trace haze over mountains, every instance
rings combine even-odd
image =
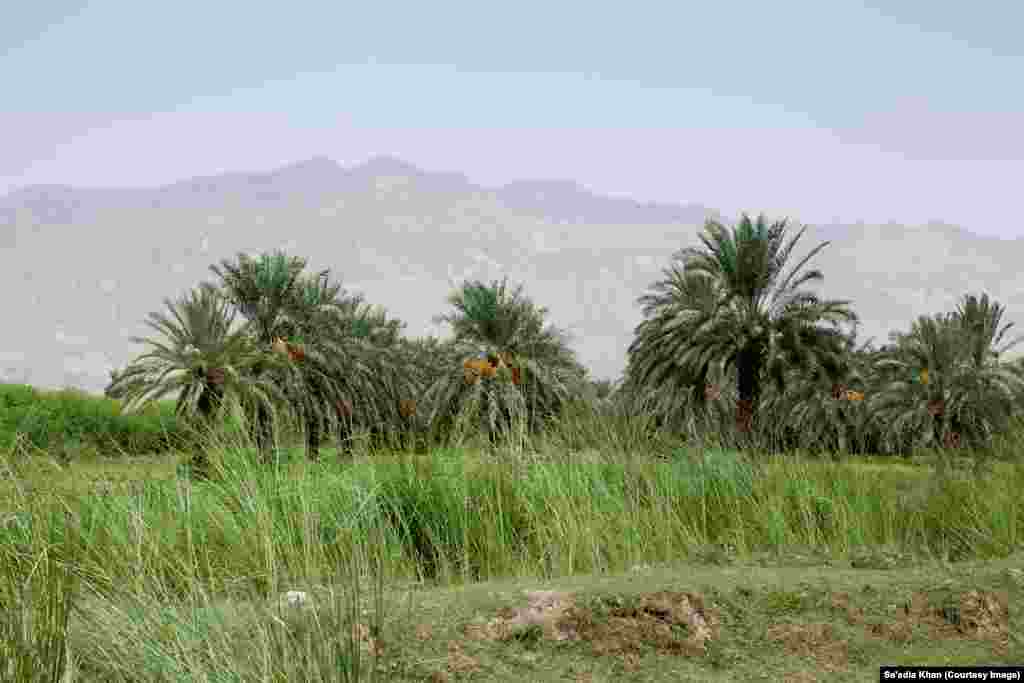
[[[408,323],[407,335],[448,334],[448,329],[432,324],[432,316],[448,311],[445,296],[463,278],[490,280],[508,274],[534,301],[550,309],[550,320],[571,332],[578,355],[595,377],[618,377],[641,312],[635,300],[657,279],[677,248],[696,244],[696,234],[708,217],[731,224],[736,219],[700,205],[649,204],[595,195],[570,180],[527,180],[493,188],[479,186],[460,173],[428,172],[390,156],[345,169],[326,157],[319,157],[264,173],[234,173],[191,179],[158,188],[78,188],[54,185],[25,187],[0,198],[0,279],[7,322],[0,344],[0,380],[48,387],[73,386],[100,393],[112,368],[121,367],[144,349],[127,338],[152,334],[143,322],[149,312],[163,309],[163,297],[177,298],[201,281],[214,279],[208,266],[237,254],[282,248],[308,258],[311,269],[331,268],[335,278]],[[979,236],[955,226],[932,222],[924,226],[854,224],[809,227],[797,250],[797,258],[824,239],[833,241],[811,264],[825,271],[824,295],[852,300],[862,319],[861,336],[883,343],[889,330],[905,330],[917,315],[952,309],[962,293],[986,291],[1008,307],[1008,321],[1024,322],[1024,281],[1016,266],[1024,260],[1024,241]]]

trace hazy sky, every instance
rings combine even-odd
[[[226,0],[159,2],[45,0],[7,4],[0,26],[0,194],[27,184],[152,185],[230,170],[265,170],[314,155],[326,155],[348,166],[378,154],[395,155],[429,170],[461,171],[485,185],[520,179],[573,178],[596,192],[648,200],[702,203],[729,213],[766,211],[804,222],[953,222],[981,234],[1024,237],[1018,206],[1024,174],[1024,64],[1024,2],[935,3],[923,0],[768,2],[405,2],[243,3]]]

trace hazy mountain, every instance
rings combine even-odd
[[[489,280],[505,273],[526,284],[526,293],[550,310],[553,321],[573,332],[579,356],[596,376],[617,377],[640,315],[636,300],[658,276],[676,250],[696,243],[696,233],[707,218],[733,221],[704,206],[645,203],[596,195],[570,180],[525,180],[494,188],[478,186],[462,174],[427,172],[392,157],[381,157],[348,169],[326,158],[316,158],[268,172],[227,174],[191,179],[154,189],[27,187],[0,198],[0,283],[7,321],[0,347],[0,381],[24,381],[43,386],[72,385],[99,392],[108,380],[107,369],[122,366],[143,348],[128,341],[130,335],[149,336],[144,317],[202,280],[212,280],[209,265],[237,254],[281,248],[309,258],[312,268],[329,267],[344,283],[408,322],[408,334],[448,333],[431,323],[431,317],[446,310],[445,297],[454,282],[466,277]],[[1024,242],[980,237],[953,226],[936,223],[923,226],[834,225],[808,228],[798,256],[824,239],[834,240],[813,262],[826,273],[825,295],[851,299],[863,319],[862,335],[884,342],[890,329],[905,329],[915,315],[951,309],[964,291],[987,291],[1009,307],[1009,320],[1024,321],[1024,282],[1014,266],[1024,257]]]

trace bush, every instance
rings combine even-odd
[[[183,446],[186,442],[182,426],[175,416],[173,402],[163,402],[137,415],[122,415],[120,401],[88,395],[78,390],[67,389],[56,392],[44,392],[25,385],[0,385],[0,404],[4,408],[0,413],[0,448],[11,449],[21,434],[21,442],[36,449],[55,451],[64,458],[88,452],[115,452],[130,455],[163,452]]]

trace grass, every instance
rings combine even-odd
[[[981,468],[958,469],[937,461],[833,460],[781,455],[750,460],[728,450],[648,443],[662,458],[649,458],[638,435],[605,422],[556,430],[536,448],[489,452],[473,443],[420,455],[396,453],[339,458],[325,448],[320,463],[308,463],[299,448],[283,448],[278,466],[259,466],[245,437],[210,434],[200,445],[214,470],[209,482],[182,477],[185,452],[107,458],[96,452],[61,457],[11,441],[0,464],[0,598],[5,616],[0,633],[0,680],[167,681],[548,680],[821,680],[865,680],[884,664],[1022,663],[1024,647],[1010,624],[1019,619],[1024,585],[1024,466],[1009,456]]]

